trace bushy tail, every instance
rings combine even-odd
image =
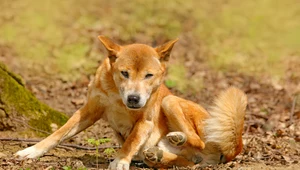
[[[219,96],[215,101],[214,105],[209,112],[211,117],[206,120],[205,124],[206,142],[212,142],[218,145],[222,153],[225,157],[227,162],[228,161],[232,160],[235,156],[241,152],[243,146],[242,139],[242,135],[244,122],[245,112],[247,104],[247,98],[244,92],[234,87],[230,87],[219,95]]]

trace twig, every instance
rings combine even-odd
[[[292,106],[290,114],[290,125],[294,124],[293,123],[293,117],[295,109],[295,107],[298,95],[296,95],[293,100]]]
[[[30,139],[12,138],[0,138],[0,141],[19,141],[24,142],[31,143],[31,146],[32,145],[41,141],[42,140],[36,139]],[[78,149],[87,150],[96,150],[98,148],[93,147],[82,146],[73,144],[60,144],[56,147],[64,148],[69,147]],[[36,131],[50,135],[52,133],[38,129],[35,128],[29,125],[25,122],[21,120],[17,119],[13,119],[16,121],[23,124],[24,125],[29,128]],[[120,146],[109,146],[107,147],[97,147],[99,148],[98,149],[115,148],[113,149],[120,148]]]
[[[263,126],[263,123],[253,120],[249,121],[247,121],[248,126],[255,125],[259,126]]]
[[[248,123],[247,128],[245,132],[244,136],[248,136],[248,135],[250,128],[251,124],[250,126]]]
[[[68,147],[72,147],[77,149],[90,150],[96,150],[96,148],[95,147],[91,147],[83,146],[72,144],[60,144],[60,145]],[[108,146],[106,147],[102,146],[98,146],[98,149],[114,148],[120,148],[120,146]]]
[[[35,128],[29,125],[25,122],[21,120],[14,118],[13,120],[17,122],[21,123],[27,127],[38,132],[39,132],[50,135],[52,133],[50,133],[46,131]]]
[[[255,137],[253,136],[249,139],[250,138],[245,139],[247,140],[244,145],[244,146],[242,147],[247,148],[249,143],[254,140]]]
[[[34,144],[39,142],[42,140],[38,139],[30,139],[14,138],[0,138],[0,141],[16,141],[32,143]],[[96,150],[96,148],[95,147],[79,146],[81,145],[71,144],[59,144],[58,147],[63,147],[61,148],[69,147],[78,149],[87,150]],[[120,146],[110,146],[106,147],[102,146],[97,147],[100,149],[113,148],[120,148]]]
[[[251,123],[253,119],[251,115],[249,118],[250,123],[249,124],[248,122],[244,124],[248,126],[247,127],[246,131],[244,135],[247,136],[248,136],[249,130],[250,130],[250,126],[253,125]]]
[[[262,119],[267,120],[270,119],[266,116],[260,114],[252,113],[250,114],[252,115],[259,118],[264,118]]]

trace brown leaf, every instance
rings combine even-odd
[[[296,119],[300,119],[300,111],[298,111],[294,113],[294,115]]]
[[[293,162],[293,159],[292,161],[291,157],[283,155],[282,157],[283,157],[286,162]]]
[[[300,136],[297,136],[294,138],[296,142],[300,142]]]
[[[81,105],[84,104],[84,99],[72,99],[71,102],[73,104],[77,106],[77,105]]]

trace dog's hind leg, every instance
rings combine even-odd
[[[23,150],[17,152],[16,155],[17,156],[24,158],[36,158],[41,156],[64,140],[69,138],[90,126],[91,125],[95,122],[101,117],[103,113],[103,109],[99,105],[99,97],[93,97],[95,98],[90,98],[87,102],[82,108],[75,112],[73,116],[68,120],[66,124],[45,139],[38,143],[33,146],[27,148]]]
[[[168,143],[175,147],[179,147],[183,146],[186,142],[187,140],[187,136],[182,132],[171,132],[167,134],[166,137],[168,139]]]
[[[163,99],[162,106],[164,113],[167,118],[170,131],[179,131],[183,132],[186,136],[188,140],[184,144],[200,149],[204,149],[205,145],[201,138],[203,139],[204,135],[203,130],[203,126],[202,121],[206,118],[208,117],[208,113],[202,107],[197,104],[172,95],[169,95]]]
[[[149,167],[160,168],[170,168],[174,166],[188,166],[192,167],[194,164],[194,162],[190,161],[189,161],[185,158],[176,154],[165,151],[158,147],[151,147],[153,148],[146,149],[143,153],[145,157],[144,161]]]

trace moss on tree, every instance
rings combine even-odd
[[[55,124],[59,126],[63,125],[67,121],[68,117],[63,113],[57,111],[51,108],[45,104],[37,100],[35,96],[31,92],[25,88],[23,81],[21,77],[11,72],[6,68],[4,64],[0,62],[0,124],[2,118],[14,116],[24,116],[28,118],[28,124],[36,128],[45,131],[50,132],[52,131],[51,124]]]

